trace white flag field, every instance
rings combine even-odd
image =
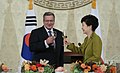
[[[29,43],[29,39],[31,31],[36,28],[37,24],[36,16],[35,15],[34,10],[28,10],[26,15],[25,28],[25,34],[23,40],[23,45],[21,53],[22,58],[24,58],[26,60],[30,60],[31,62],[32,58],[32,53],[30,52]]]
[[[97,17],[99,22],[99,25],[95,31],[97,35],[99,35],[102,40],[100,25],[100,21],[98,11],[97,0],[96,1],[96,8],[91,8],[91,14]],[[104,50],[102,45],[102,51],[101,58],[103,62],[105,61],[104,58]]]

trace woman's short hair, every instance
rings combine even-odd
[[[81,23],[85,22],[87,26],[93,25],[92,26],[92,31],[95,31],[99,24],[98,19],[98,18],[93,15],[88,15],[84,16],[81,20]]]

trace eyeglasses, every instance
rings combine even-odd
[[[46,22],[54,22],[54,20],[43,20]]]

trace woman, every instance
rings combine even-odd
[[[83,62],[86,63],[88,63],[92,61],[93,62],[100,62],[101,60],[100,56],[101,58],[102,44],[101,38],[95,33],[95,31],[98,26],[99,25],[98,20],[95,16],[91,15],[87,15],[85,16],[81,19],[82,26],[83,34],[86,34],[87,35],[85,39],[84,40],[84,41],[80,47],[76,46],[72,43],[71,43],[66,39],[64,40],[66,45],[67,45],[67,49],[71,50],[73,52],[78,53],[82,53],[84,56]]]

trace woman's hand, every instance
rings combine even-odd
[[[64,38],[64,43],[65,45],[69,45],[70,43],[67,38]]]

